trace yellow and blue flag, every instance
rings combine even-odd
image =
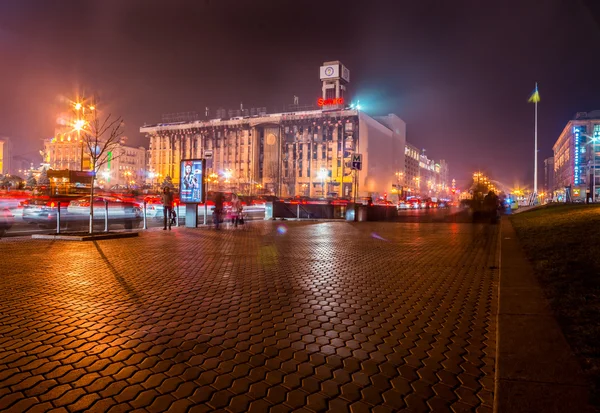
[[[535,88],[528,101],[528,102],[532,103],[530,102],[536,103],[540,101],[540,96],[538,91],[537,82]]]

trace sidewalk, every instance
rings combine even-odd
[[[593,411],[589,403],[588,384],[576,359],[564,337],[554,317],[531,266],[520,247],[516,234],[508,217],[502,217],[500,271],[496,381],[494,411],[502,413],[525,412],[567,412],[580,413]]]

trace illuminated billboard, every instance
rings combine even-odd
[[[193,159],[191,160],[182,160],[180,167],[180,202],[185,203],[204,203],[205,194],[203,182],[203,178],[205,170],[205,161],[202,159]]]

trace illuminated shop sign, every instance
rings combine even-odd
[[[205,161],[202,159],[191,159],[189,160],[182,160],[180,168],[180,201],[183,203],[203,203],[204,201],[205,194],[203,182],[203,177],[205,174]]]
[[[343,105],[344,103],[344,99],[342,98],[337,98],[327,99],[319,98],[317,102],[319,107],[320,106]]]
[[[579,146],[580,136],[580,130],[577,126],[574,129],[574,185],[579,185],[580,181],[579,171],[580,161],[580,150]]]

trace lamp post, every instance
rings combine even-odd
[[[87,106],[78,101],[73,104],[73,108],[76,114],[76,119],[73,124],[74,130],[77,131],[79,141],[80,141],[81,152],[80,155],[81,156],[80,163],[80,170],[83,171],[84,159],[84,144],[81,138],[81,132],[85,127],[87,123],[85,119],[85,113],[86,109],[93,111],[97,108],[92,104]]]

